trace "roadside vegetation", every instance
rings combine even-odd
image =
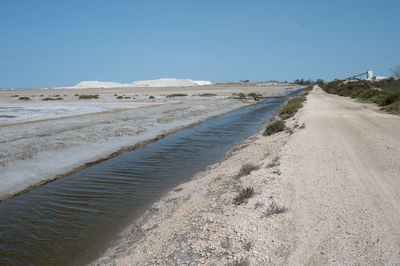
[[[303,104],[306,99],[306,96],[304,95],[299,95],[301,96],[296,96],[296,97],[289,100],[288,101],[286,105],[282,108],[279,114],[280,118],[283,120],[287,120],[287,119],[292,117],[296,114],[299,109],[303,107]]]
[[[240,178],[240,177],[248,175],[253,171],[257,170],[261,167],[260,166],[249,163],[243,164],[239,171],[236,177],[236,178]]]
[[[283,213],[287,211],[287,208],[284,206],[280,206],[274,201],[271,202],[271,203],[265,212],[264,212],[262,217],[266,217],[277,214]]]
[[[286,127],[285,122],[286,121],[281,120],[277,120],[275,121],[274,121],[268,125],[267,126],[263,134],[265,136],[269,136],[271,135],[285,130]]]
[[[242,189],[239,193],[234,199],[234,204],[239,205],[245,202],[254,195],[254,191],[253,187],[249,187]]]
[[[368,102],[375,103],[387,112],[400,114],[400,80],[398,79],[391,78],[389,79],[373,82],[362,80],[353,80],[349,81],[341,80],[335,80],[320,86],[322,89],[331,94],[337,94],[343,96],[350,97],[359,100],[363,102]]]

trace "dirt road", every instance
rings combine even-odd
[[[296,241],[286,264],[293,265],[322,265],[326,264],[349,265],[400,265],[400,117],[381,113],[375,105],[357,103],[348,98],[327,94],[318,87],[308,97],[307,103],[298,115],[300,123],[305,123],[306,129],[297,133],[285,147],[285,154],[282,158],[282,173],[288,177],[290,210],[295,228]]]

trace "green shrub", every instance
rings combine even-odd
[[[281,110],[279,114],[281,118],[281,119],[285,120],[295,115],[298,110],[303,107],[303,103],[306,99],[307,98],[303,95],[299,96],[295,96],[297,97],[290,99],[287,103]]]
[[[258,93],[252,92],[253,93],[248,93],[247,96],[249,97],[253,97],[253,98],[262,96],[262,95]]]
[[[99,95],[79,95],[79,99],[99,99]]]
[[[239,98],[240,99],[246,99],[246,95],[244,93],[240,93],[238,94]]]
[[[268,136],[282,131],[285,130],[286,126],[285,125],[285,121],[281,120],[276,120],[268,125],[265,130],[263,134],[264,136]]]
[[[155,99],[155,97],[153,96],[149,96],[149,99]]]
[[[123,96],[118,96],[115,98],[119,99],[123,99]]]
[[[386,106],[391,104],[399,100],[400,100],[400,91],[396,92],[397,91],[393,91],[389,92],[383,93],[376,99],[376,103],[380,106]]]
[[[386,109],[388,112],[399,113],[400,111],[400,101],[397,101],[387,106]]]
[[[19,97],[19,100],[28,101],[32,99],[29,97]]]

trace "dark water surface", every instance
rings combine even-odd
[[[87,254],[92,254],[90,259],[103,248],[99,243],[109,244],[109,236],[118,234],[121,227],[142,213],[152,203],[158,200],[167,191],[188,179],[203,168],[218,161],[236,143],[252,135],[264,121],[272,117],[273,113],[282,105],[284,99],[272,99],[259,104],[250,106],[210,120],[188,129],[170,135],[158,141],[87,168],[77,173],[35,189],[0,204],[0,265],[11,264],[57,265],[70,263]],[[295,91],[288,94],[293,95],[299,92]]]

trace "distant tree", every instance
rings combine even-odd
[[[314,83],[314,81],[310,79],[306,80],[302,79],[297,79],[293,82],[296,84],[301,85],[309,85]]]
[[[396,65],[398,66],[393,67],[391,70],[393,76],[400,77],[400,65]]]
[[[318,79],[317,78],[316,83],[320,85],[324,83],[324,80],[322,79]]]

